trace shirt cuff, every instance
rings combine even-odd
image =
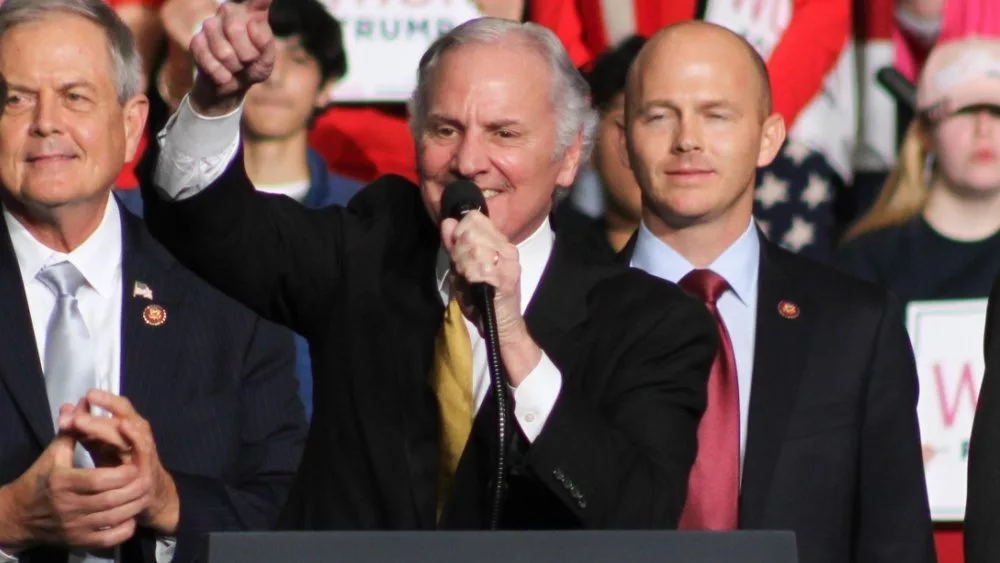
[[[540,433],[555,404],[561,390],[562,380],[561,373],[543,351],[540,362],[519,385],[514,391],[514,414],[522,431],[528,440],[533,443]]]
[[[160,135],[167,136],[174,149],[192,158],[211,158],[223,152],[235,141],[239,138],[240,126],[244,107],[243,102],[231,112],[222,116],[208,117],[198,114],[190,104],[190,95],[186,95]]]
[[[243,108],[242,101],[238,108],[226,115],[215,117],[200,116],[190,104],[189,96],[185,96],[177,110],[169,119],[161,132],[156,135],[161,150],[154,174],[154,180],[160,195],[169,200],[183,199],[195,195],[209,186],[222,175],[238,151],[240,144],[240,130]]]
[[[18,558],[6,552],[0,547],[0,563],[16,563],[20,560]]]
[[[156,563],[171,563],[172,559],[173,559],[176,545],[176,538],[170,537],[158,537],[155,548],[155,557]]]

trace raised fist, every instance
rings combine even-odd
[[[228,1],[221,5],[215,15],[205,20],[200,31],[191,40],[190,50],[198,71],[192,95],[192,99],[200,113],[211,115],[226,113],[238,106],[243,96],[250,87],[268,78],[273,68],[276,56],[276,44],[268,22],[268,9],[272,0],[248,0],[242,3]]]

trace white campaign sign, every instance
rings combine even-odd
[[[914,349],[920,381],[920,394],[918,409],[924,458],[924,465],[932,516],[935,521],[962,521],[965,513],[968,445],[976,405],[984,371],[983,344],[987,299],[912,302],[907,309],[907,326]]]
[[[333,89],[333,99],[338,102],[367,101],[406,101],[410,96],[415,85],[417,67],[421,56],[434,40],[457,25],[481,15],[473,0],[321,0],[341,23],[348,62],[348,73]]]

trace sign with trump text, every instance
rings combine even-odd
[[[424,52],[436,38],[458,25],[481,15],[473,0],[321,0],[341,23],[347,57],[348,73],[334,87],[331,98],[336,102],[402,102],[409,98],[415,85],[419,60]]]
[[[984,370],[983,343],[987,303],[986,299],[911,302],[907,311],[907,325],[916,358],[920,387],[918,408],[925,473],[932,516],[935,521],[962,521],[965,514],[968,444]]]

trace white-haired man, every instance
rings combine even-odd
[[[239,107],[246,88],[267,76],[273,51],[266,25],[267,0],[223,5],[191,45],[200,70],[196,86],[159,139],[160,151],[144,163],[143,174],[156,180],[143,199],[150,227],[179,257],[226,293],[310,339],[314,369],[314,426],[281,526],[302,529],[549,528],[619,528],[672,527],[677,523],[694,454],[696,426],[704,407],[706,379],[717,341],[705,309],[674,286],[617,265],[588,266],[555,236],[549,222],[556,188],[568,186],[590,148],[595,121],[586,86],[554,36],[542,28],[499,19],[481,19],[459,27],[438,40],[422,58],[412,109],[421,182],[419,188],[398,177],[386,177],[365,188],[348,206],[308,211],[287,198],[257,194],[244,174],[238,139]],[[489,384],[485,346],[463,297],[470,282],[494,286],[501,359],[513,400],[508,489],[498,523],[491,512],[496,403]],[[474,211],[459,221],[439,216],[444,187],[456,180],[474,181],[487,199],[489,216]]]

